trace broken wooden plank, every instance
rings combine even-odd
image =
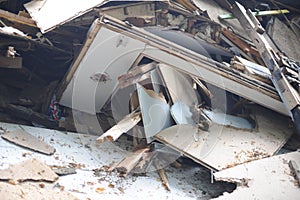
[[[300,163],[300,152],[294,152],[290,153],[284,154],[247,163],[231,168],[218,172],[214,173],[215,180],[220,181],[224,181],[238,183],[238,188],[231,193],[226,193],[221,196],[217,198],[218,200],[231,199],[272,199],[276,200],[285,199],[299,199],[300,191],[298,186],[295,182],[295,180],[291,173],[288,162],[289,160],[293,160],[298,163]]]
[[[51,155],[55,153],[55,148],[54,148],[43,141],[39,139],[25,131],[20,129],[10,132],[7,132],[0,136],[2,137],[2,138],[11,142],[17,145],[33,150],[38,152],[43,153],[47,155]]]
[[[130,85],[140,82],[145,79],[149,78],[150,75],[148,73],[156,68],[157,63],[155,62],[153,62],[151,63],[139,66],[136,66],[129,71],[125,74],[118,77],[119,84],[120,88],[124,88]]]
[[[134,168],[141,160],[142,159],[144,154],[149,151],[149,147],[147,147],[138,150],[134,152],[127,157],[126,157],[117,165],[115,169],[119,172],[121,176],[125,176],[129,174]]]
[[[0,180],[10,180],[18,182],[22,182],[27,180],[42,181],[54,182],[58,179],[58,175],[53,172],[51,168],[42,162],[35,158],[31,158],[31,159],[12,165],[7,169],[3,170],[0,171]]]
[[[289,126],[289,120],[288,118],[257,106],[254,106],[251,110],[256,120],[256,129],[252,130],[240,129],[213,124],[210,127],[208,131],[201,131],[196,127],[192,125],[177,125],[166,129],[155,135],[154,138],[199,163],[213,170],[217,171],[255,160],[274,155],[285,143],[293,133],[293,131]]]
[[[285,9],[281,10],[274,10],[258,11],[252,12],[254,16],[260,16],[275,15],[284,14],[289,13],[289,10]],[[231,13],[227,13],[229,14],[225,14],[219,15],[219,19],[223,19],[221,20],[228,19],[233,19],[236,17]]]
[[[123,118],[123,119],[110,129],[104,133],[104,134],[97,138],[98,143],[102,143],[106,141],[115,141],[124,133],[126,133],[135,126],[141,121],[141,112],[137,112],[135,111],[131,113]]]
[[[231,31],[226,28],[222,28],[222,34],[238,47],[239,47],[243,52],[252,54],[253,55],[258,58],[260,58],[261,57],[259,53],[256,48],[252,46],[243,40],[237,35],[235,34]]]
[[[0,183],[0,193],[1,199],[6,200],[31,200],[36,199],[36,200],[40,199],[47,200],[61,200],[65,199],[72,200],[79,200],[79,199],[68,192],[59,190],[55,190],[52,188],[42,188],[41,185],[33,184],[28,184],[14,185],[9,183],[1,182]]]
[[[36,28],[37,27],[35,21],[31,19],[23,16],[17,15],[13,13],[0,9],[0,18],[4,18],[10,21],[15,23],[22,24],[32,27]]]
[[[155,159],[154,162],[154,164],[161,179],[162,183],[162,184],[166,189],[166,190],[170,191],[171,190],[169,184],[168,179],[166,175],[165,171],[160,164],[158,159]]]

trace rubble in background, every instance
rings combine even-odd
[[[38,0],[26,1],[0,1],[0,72],[0,121],[9,122],[96,135],[100,146],[105,142],[117,142],[126,133],[134,152],[108,168],[108,172],[116,171],[125,176],[136,170],[145,172],[151,167],[157,168],[162,181],[167,190],[171,190],[164,166],[171,163],[176,167],[182,164],[176,160],[181,156],[185,156],[213,171],[215,176],[244,165],[263,161],[277,154],[290,138],[296,138],[297,118],[297,110],[287,109],[295,101],[285,98],[286,88],[276,83],[282,76],[286,79],[292,91],[290,96],[299,96],[300,88],[300,72],[298,52],[299,44],[299,19],[299,11],[283,4],[279,1],[238,1],[256,15],[256,30],[266,29],[269,36],[266,41],[273,50],[273,56],[280,65],[280,70],[276,76],[267,68],[269,63],[264,62],[266,55],[262,53],[257,41],[252,42],[245,27],[238,22],[242,19],[233,19],[234,1],[191,0],[187,1],[176,0],[144,1],[110,1],[96,0],[69,4],[68,2],[55,0],[42,1]]]

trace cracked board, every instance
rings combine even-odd
[[[235,182],[241,185],[234,191],[230,194],[226,193],[222,196],[216,198],[220,200],[227,199],[272,199],[276,200],[285,199],[298,199],[300,195],[300,190],[297,182],[296,183],[289,166],[289,161],[293,161],[300,164],[300,151],[294,152],[271,157],[251,162],[218,172],[214,174],[215,179],[219,181]]]
[[[271,111],[260,107],[252,107],[252,111],[254,114],[257,123],[256,130],[251,131],[244,129],[238,129],[230,127],[213,124],[210,128],[208,132],[199,130],[197,127],[190,125],[176,125],[162,131],[154,136],[155,139],[167,145],[199,163],[213,170],[217,171],[255,160],[274,155],[286,142],[294,131],[288,126],[289,119]]]

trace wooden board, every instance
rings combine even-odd
[[[118,139],[122,134],[127,132],[135,126],[141,121],[141,113],[139,112],[133,112],[123,118],[123,119],[110,129],[104,133],[104,134],[97,138],[97,140],[99,143],[103,143],[105,141],[114,141]]]
[[[58,179],[58,175],[53,172],[51,168],[42,162],[37,159],[33,158],[31,159],[30,159],[14,165],[11,165],[8,169],[2,170],[0,172],[0,180],[10,180],[17,181],[21,182],[26,180],[43,181],[53,182],[57,180]]]
[[[300,190],[292,174],[288,164],[291,159],[299,164],[300,164],[300,152],[294,152],[286,154],[280,155],[248,163],[218,172],[214,174],[215,179],[220,181],[224,181],[233,182],[240,184],[241,186],[231,193],[228,193],[218,198],[219,200],[228,199],[271,199],[275,200],[288,199],[299,199],[300,194]]]
[[[62,200],[66,199],[71,200],[79,200],[71,194],[67,192],[63,191],[45,188],[41,188],[40,186],[36,186],[32,184],[20,185],[13,185],[8,183],[2,182],[0,182],[0,196],[2,200],[31,200],[36,199],[36,200],[40,199],[47,200]]]
[[[114,168],[123,176],[124,176],[128,175],[141,160],[143,157],[145,153],[149,151],[149,149],[147,146],[146,148],[140,149],[134,152],[127,157],[126,157]]]
[[[0,136],[2,137],[2,138],[7,140],[20,146],[39,152],[47,155],[51,155],[55,153],[55,148],[54,148],[46,143],[37,138],[25,131],[20,129],[10,132],[7,132]]]
[[[209,132],[202,131],[198,131],[197,127],[190,125],[177,125],[164,130],[154,136],[155,139],[167,145],[197,162],[213,170],[220,170],[224,169],[255,160],[274,155],[286,142],[292,134],[294,132],[288,126],[288,118],[284,117],[269,110],[259,107],[255,107],[251,110],[256,118],[257,126],[257,130],[252,131],[246,130],[242,130],[230,127],[222,126],[214,124],[210,127]]]

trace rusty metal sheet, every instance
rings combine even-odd
[[[289,138],[293,132],[288,126],[288,118],[277,114],[269,110],[264,109],[260,107],[253,107],[252,112],[254,112],[257,124],[257,130],[254,131],[234,128],[212,124],[208,132],[196,129],[197,127],[190,125],[176,125],[162,131],[154,136],[155,139],[167,145],[199,163],[204,165],[209,168],[217,171],[255,160],[274,155],[285,143]]]

